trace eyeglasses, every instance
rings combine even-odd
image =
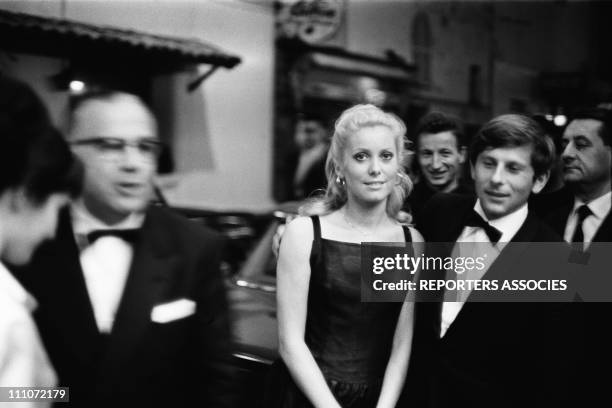
[[[101,157],[110,160],[118,160],[124,157],[127,146],[136,148],[142,157],[148,161],[155,161],[159,156],[164,145],[157,139],[141,139],[133,141],[128,141],[122,138],[106,137],[96,137],[92,138],[72,141],[70,144],[76,146],[92,146],[100,153]]]

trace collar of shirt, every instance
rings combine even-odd
[[[72,203],[71,213],[74,232],[77,244],[81,250],[80,259],[84,278],[98,328],[103,333],[111,333],[115,317],[126,282],[133,255],[133,249],[131,245],[121,239],[114,237],[102,237],[90,245],[87,239],[87,234],[94,230],[107,229],[129,229],[141,227],[144,220],[144,213],[133,213],[117,224],[108,225],[95,217],[86,209],[82,201]]]
[[[140,228],[144,222],[145,214],[143,213],[133,213],[118,223],[113,225],[106,224],[97,218],[88,211],[82,201],[81,199],[71,204],[71,213],[73,230],[80,247],[87,234],[95,230],[108,229],[129,229]]]
[[[492,226],[499,230],[502,234],[499,242],[510,242],[511,240],[521,227],[525,221],[528,215],[528,207],[526,203],[515,211],[502,217],[490,221],[486,216],[482,207],[479,198],[474,206],[474,210],[486,221]]]
[[[33,296],[29,294],[6,267],[0,261],[0,291],[6,294],[17,303],[23,305],[28,311],[32,312],[36,309],[37,303]]]
[[[575,197],[572,215],[576,213],[577,208],[584,204],[588,204],[588,206],[594,216],[599,220],[603,220],[607,215],[609,213],[612,206],[612,191],[610,191],[605,194],[595,199],[588,203],[584,202]]]

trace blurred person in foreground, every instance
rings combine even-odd
[[[0,387],[51,387],[56,385],[56,376],[43,347],[36,327],[30,314],[36,307],[37,301],[18,282],[14,267],[27,263],[38,245],[55,234],[59,210],[79,191],[82,173],[67,144],[57,130],[51,125],[46,108],[34,92],[24,83],[0,75],[0,194]],[[20,407],[32,407],[47,406],[46,402],[19,402]],[[57,271],[47,267],[44,271],[52,279]]]
[[[405,125],[396,117],[372,105],[357,105],[345,111],[337,121],[326,163],[327,189],[323,198],[313,200],[302,208],[303,215],[289,223],[281,242],[277,272],[277,288],[280,354],[289,372],[277,376],[277,400],[266,406],[295,407],[394,407],[402,389],[409,359],[412,335],[412,303],[361,302],[361,242],[423,242],[417,231],[399,223],[396,219],[406,194],[410,192],[411,184],[401,165],[404,152]]]
[[[415,183],[414,190],[407,199],[404,208],[412,214],[416,223],[420,223],[421,214],[428,200],[436,193],[449,193],[474,195],[473,188],[462,180],[462,169],[467,155],[463,125],[458,118],[439,112],[432,112],[425,115],[417,124],[415,144],[416,156],[416,162],[420,179]]]
[[[61,214],[57,238],[40,248],[29,267],[27,282],[41,303],[36,319],[51,359],[58,372],[60,385],[70,387],[71,406],[87,407],[104,406],[191,406],[228,407],[230,378],[227,364],[230,339],[226,298],[219,266],[221,243],[217,235],[163,208],[149,205],[160,145],[154,116],[137,96],[119,92],[87,93],[75,102],[71,115],[69,141],[75,154],[84,161],[85,173],[82,199],[76,200]],[[50,268],[57,272],[52,276],[46,273]]]

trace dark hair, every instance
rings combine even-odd
[[[82,168],[72,154],[68,145],[59,132],[51,123],[46,107],[30,87],[23,82],[0,75],[0,134],[2,146],[0,150],[0,194],[11,188],[23,188],[27,197],[35,204],[41,204],[52,194],[61,192],[76,196],[81,190]]]
[[[489,148],[504,148],[509,147],[532,146],[531,164],[534,170],[535,178],[548,172],[551,168],[555,159],[554,146],[552,141],[544,132],[541,126],[534,120],[526,116],[517,114],[505,114],[494,118],[481,127],[475,136],[470,147],[470,162],[474,165],[480,153]]]
[[[427,114],[421,118],[417,124],[415,131],[415,147],[418,151],[419,145],[419,140],[421,135],[426,133],[430,134],[434,134],[449,131],[455,135],[458,149],[465,144],[465,136],[464,127],[462,121],[457,117],[440,112],[433,111]]]
[[[598,134],[601,138],[604,144],[608,146],[612,146],[612,112],[608,109],[598,107],[596,108],[581,108],[574,111],[570,117],[570,121],[577,119],[594,119],[602,122],[602,125],[599,130]]]

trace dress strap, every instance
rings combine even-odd
[[[404,231],[405,242],[407,243],[412,242],[412,239],[410,230],[408,226],[404,225],[402,225],[403,233]]]
[[[310,259],[311,261],[311,265],[314,265],[319,259],[321,252],[322,243],[320,219],[318,215],[312,215],[310,217],[312,221],[313,225],[313,242]]]
[[[321,237],[321,232],[320,219],[318,215],[314,215],[310,216],[311,220],[312,220],[314,233],[314,240],[316,241],[320,241]]]

